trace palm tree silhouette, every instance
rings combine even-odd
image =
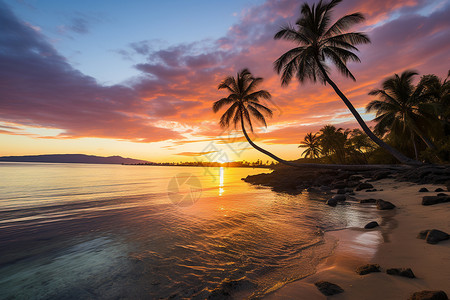
[[[236,128],[239,123],[245,137],[252,147],[277,161],[286,165],[297,167],[315,168],[350,169],[358,170],[369,169],[365,166],[357,165],[352,166],[346,165],[329,164],[307,163],[296,163],[291,161],[287,161],[282,159],[268,151],[256,145],[249,137],[245,128],[245,124],[248,124],[249,128],[253,132],[252,116],[265,126],[267,126],[264,115],[272,116],[272,110],[261,104],[259,99],[271,99],[270,93],[265,90],[256,90],[257,86],[264,80],[261,78],[255,78],[248,69],[244,69],[237,73],[237,77],[228,76],[219,84],[218,89],[226,89],[230,94],[226,97],[214,102],[212,110],[216,113],[225,106],[230,106],[221,117],[219,123],[222,128],[228,128],[231,124]],[[381,164],[380,166],[371,166],[370,169],[377,168],[387,168]]]
[[[333,8],[343,0],[331,0],[328,4],[321,1],[317,4],[310,7],[307,3],[302,4],[300,17],[296,22],[296,28],[289,25],[285,26],[275,34],[274,39],[283,39],[294,42],[297,46],[283,54],[274,62],[274,67],[278,74],[281,74],[282,85],[288,85],[294,75],[301,83],[309,79],[314,82],[318,80],[324,84],[328,83],[343,101],[354,116],[365,133],[376,143],[388,151],[401,162],[414,165],[420,164],[420,162],[410,159],[378,138],[369,128],[352,104],[330,78],[326,59],[330,60],[344,76],[356,79],[346,66],[348,61],[360,62],[359,57],[353,51],[357,51],[356,45],[370,43],[368,36],[359,32],[345,32],[350,26],[361,22],[365,19],[361,13],[355,13],[343,16],[330,26],[331,13]]]
[[[382,89],[376,89],[371,91],[369,95],[379,96],[379,100],[373,100],[366,106],[367,112],[376,111],[376,118],[374,119],[377,123],[374,129],[376,133],[383,135],[390,130],[396,137],[406,136],[410,137],[415,152],[416,160],[418,157],[416,142],[416,136],[422,139],[428,147],[434,149],[434,144],[429,140],[424,132],[432,127],[434,115],[427,112],[426,106],[430,106],[426,101],[428,95],[424,92],[424,87],[421,82],[415,87],[412,82],[414,76],[419,74],[413,71],[408,70],[403,72],[399,77],[398,73],[382,82]]]
[[[303,156],[304,154],[306,159],[308,156],[312,159],[318,158],[322,152],[320,146],[320,142],[319,138],[317,134],[312,134],[312,132],[306,134],[303,141],[300,142],[301,145],[297,147],[306,147],[306,148],[302,153]]]
[[[253,131],[252,116],[266,127],[265,115],[272,117],[272,110],[261,104],[259,99],[271,99],[270,93],[265,90],[256,90],[257,86],[264,80],[261,78],[255,78],[248,69],[244,69],[237,73],[237,77],[228,76],[219,84],[218,89],[227,89],[230,93],[228,96],[213,103],[213,110],[216,114],[223,106],[231,105],[221,117],[219,123],[221,127],[226,128],[233,124],[236,128],[239,123],[246,139],[254,148],[281,163],[293,166],[298,166],[297,164],[281,159],[268,151],[254,144],[248,135],[245,128],[245,123],[247,123],[252,133]]]

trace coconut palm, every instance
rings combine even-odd
[[[329,157],[334,153],[337,159],[341,163],[345,163],[346,159],[347,149],[346,150],[347,139],[351,130],[346,129],[344,132],[343,128],[337,128],[332,125],[326,125],[319,130],[320,134],[319,138],[320,144],[322,148],[322,152]]]
[[[450,133],[450,81],[448,80],[450,76],[450,70],[447,76],[443,81],[435,75],[426,75],[421,78],[419,85],[423,85],[425,97],[428,102],[436,105],[436,114],[443,125],[444,136],[448,136]]]
[[[274,68],[281,75],[282,85],[288,85],[294,76],[301,82],[308,80],[315,82],[318,80],[324,84],[328,83],[343,101],[354,116],[365,133],[376,143],[387,150],[401,162],[411,164],[421,164],[407,157],[381,140],[370,130],[352,104],[330,78],[329,73],[328,61],[332,62],[343,75],[354,80],[356,79],[347,67],[347,61],[360,62],[359,57],[353,52],[358,50],[355,45],[370,43],[368,36],[360,32],[346,32],[350,26],[361,22],[365,19],[361,13],[353,13],[339,18],[334,24],[330,24],[332,9],[343,0],[333,0],[326,2],[321,1],[316,5],[303,4],[300,11],[301,15],[297,21],[295,27],[288,25],[283,27],[273,38],[278,39],[284,39],[295,43],[296,47],[286,52],[275,61]]]
[[[263,81],[263,78],[254,78],[248,69],[244,69],[237,73],[236,77],[231,76],[227,77],[219,84],[218,89],[226,89],[230,94],[226,97],[214,102],[213,106],[213,110],[216,114],[223,106],[230,106],[221,117],[219,123],[221,127],[226,128],[233,124],[236,128],[239,123],[246,139],[257,150],[267,155],[275,160],[284,164],[297,166],[296,164],[282,159],[253,143],[246,131],[245,124],[249,126],[251,133],[253,129],[252,117],[267,127],[264,115],[272,117],[272,110],[261,104],[259,99],[271,99],[270,93],[265,90],[257,90],[257,86]]]
[[[308,157],[312,159],[319,158],[321,153],[320,141],[317,132],[316,134],[312,134],[312,132],[306,134],[303,141],[300,142],[301,145],[297,147],[306,147],[306,148],[302,153],[303,156],[304,154],[306,159]]]
[[[433,114],[427,113],[425,100],[428,94],[423,93],[424,87],[421,83],[415,87],[412,82],[413,78],[417,73],[413,71],[407,70],[400,75],[396,74],[382,82],[382,89],[372,90],[369,95],[379,96],[379,100],[374,100],[369,103],[366,108],[368,112],[376,111],[376,118],[374,119],[377,123],[374,129],[378,134],[383,135],[389,132],[398,137],[410,137],[415,152],[416,160],[418,156],[416,141],[417,136],[430,148],[435,149],[434,144],[430,141],[425,132],[433,127]]]
[[[229,106],[225,112],[221,117],[219,123],[221,127],[226,128],[233,124],[235,128],[240,124],[242,130],[245,137],[252,147],[261,152],[267,155],[278,162],[291,166],[303,168],[323,168],[342,169],[342,168],[358,170],[368,169],[363,166],[353,166],[328,164],[298,163],[284,160],[264,149],[258,146],[252,141],[247,133],[245,125],[247,124],[253,133],[253,128],[252,117],[265,126],[267,126],[264,115],[268,116],[272,116],[272,111],[260,103],[260,99],[271,99],[270,92],[263,90],[257,90],[257,86],[263,81],[263,78],[254,78],[248,69],[244,69],[237,73],[236,77],[228,76],[219,84],[218,89],[226,89],[229,93],[228,97],[215,101],[213,105],[213,110],[215,113],[224,107]],[[387,166],[378,166],[384,168]]]

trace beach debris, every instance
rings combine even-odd
[[[362,199],[358,202],[362,204],[369,203],[376,203],[377,201],[377,199],[371,198],[367,199]]]
[[[430,205],[434,205],[436,204],[450,202],[450,196],[424,196],[422,199],[422,205],[426,206]]]
[[[379,224],[375,221],[371,221],[373,222],[370,222],[363,227],[366,229],[371,229],[379,226]]]
[[[375,272],[380,272],[380,266],[377,264],[366,264],[368,265],[364,265],[357,268],[356,271],[359,275],[364,275]]]
[[[408,300],[448,300],[448,298],[447,294],[443,291],[442,290],[436,291],[422,290],[424,291],[416,292],[409,297]]]
[[[410,268],[391,268],[386,270],[386,273],[390,275],[394,275],[399,276],[410,278],[415,278],[415,276],[413,272]]]
[[[360,191],[364,189],[372,189],[373,187],[373,185],[369,183],[365,182],[362,182],[357,185],[355,190],[358,191]]]
[[[446,233],[442,231],[436,229],[432,229],[430,230],[424,230],[419,233],[417,237],[417,238],[421,239],[425,239],[427,243],[432,244],[436,244],[440,242],[441,241],[449,239],[450,236]]]
[[[344,292],[344,290],[339,286],[335,284],[325,281],[320,281],[315,283],[314,283],[321,293],[327,296],[329,296],[337,294]]]
[[[434,192],[444,192],[444,189],[440,188],[438,188],[434,190],[436,191]]]
[[[385,201],[381,199],[379,199],[376,201],[377,209],[380,210],[390,210],[395,208],[396,206],[390,202],[389,201]]]
[[[420,191],[417,192],[428,192],[430,191],[426,188],[424,187],[418,190]]]

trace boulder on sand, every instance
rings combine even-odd
[[[450,196],[444,195],[446,196],[441,196],[437,195],[439,196],[424,196],[422,199],[422,205],[426,206],[430,205],[434,205],[436,204],[450,202]]]
[[[323,295],[329,296],[344,292],[344,290],[339,286],[335,284],[325,281],[320,281],[315,283],[316,286]]]
[[[432,244],[436,244],[440,242],[441,241],[449,239],[449,235],[446,233],[442,231],[436,229],[432,229],[430,230],[424,230],[419,233],[417,237],[417,238],[421,239],[425,239],[427,243]]]
[[[390,210],[395,208],[396,206],[390,202],[382,200],[383,199],[379,199],[376,201],[377,209],[380,210]]]
[[[374,272],[380,272],[380,266],[377,264],[366,264],[368,265],[364,265],[357,268],[356,271],[359,275],[365,275]]]
[[[373,222],[370,222],[363,227],[366,229],[371,229],[379,226],[379,224],[375,221],[371,221]]]
[[[364,189],[372,189],[373,187],[373,185],[371,184],[366,182],[362,182],[357,185],[355,189],[356,191],[360,191]]]
[[[415,276],[411,269],[409,268],[391,268],[386,270],[386,273],[390,275],[394,275],[399,276],[410,278],[415,278]]]
[[[448,300],[448,297],[445,292],[441,290],[439,291],[435,291],[423,290],[425,291],[416,292],[409,297],[408,300]]]

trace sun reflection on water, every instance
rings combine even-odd
[[[223,167],[220,167],[219,172],[219,196],[222,196],[224,192],[224,187],[223,189],[224,183],[224,171]]]

